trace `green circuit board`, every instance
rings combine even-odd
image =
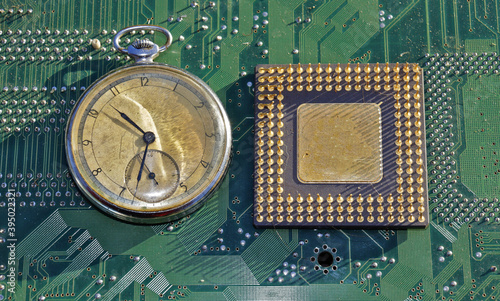
[[[500,297],[500,226],[500,77],[499,50],[500,20],[498,0],[196,0],[65,0],[27,1],[1,0],[0,5],[0,300],[393,300],[494,300]],[[355,65],[412,64],[422,77],[422,106],[426,143],[426,217],[417,228],[392,227],[390,223],[375,228],[361,223],[356,228],[322,223],[316,228],[296,222],[286,227],[268,222],[259,225],[255,200],[255,111],[259,72],[256,66],[295,66],[301,66]],[[65,129],[72,109],[85,89],[105,73],[134,61],[113,49],[112,39],[118,30],[137,24],[152,24],[167,28],[173,35],[173,44],[155,60],[189,71],[210,85],[224,105],[232,127],[232,159],[227,175],[216,193],[199,210],[179,220],[158,225],[139,225],[117,221],[93,207],[77,188],[69,172],[65,151]],[[166,41],[159,34],[149,37],[160,45]]]

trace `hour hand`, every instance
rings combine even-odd
[[[110,105],[111,107],[119,113],[121,117],[137,129],[143,134],[145,134],[145,131],[144,131],[133,121],[124,113],[120,111],[114,107]]]

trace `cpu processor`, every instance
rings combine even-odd
[[[357,64],[257,65],[256,71],[255,116],[255,168],[254,225],[259,226],[288,227],[368,227],[393,228],[424,227],[429,223],[425,132],[423,98],[423,75],[419,65],[407,63]]]

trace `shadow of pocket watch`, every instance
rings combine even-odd
[[[113,40],[114,46],[118,51],[134,58],[135,63],[114,70],[98,79],[83,94],[73,109],[66,131],[66,151],[70,171],[79,189],[96,207],[117,218],[136,223],[152,224],[175,220],[192,212],[201,206],[217,188],[226,174],[230,160],[231,142],[231,129],[224,107],[213,91],[197,77],[181,69],[152,61],[170,46],[172,37],[169,31],[159,26],[141,25],[126,28],[118,32]],[[160,47],[147,39],[137,40],[126,48],[119,46],[120,38],[129,32],[142,30],[161,32],[167,37],[166,44]]]

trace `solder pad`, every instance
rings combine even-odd
[[[299,226],[376,227],[422,227],[428,224],[428,207],[424,112],[422,103],[423,83],[421,68],[416,64],[386,64],[257,65],[256,70],[255,113],[255,174],[254,224],[260,226],[295,227]]]

